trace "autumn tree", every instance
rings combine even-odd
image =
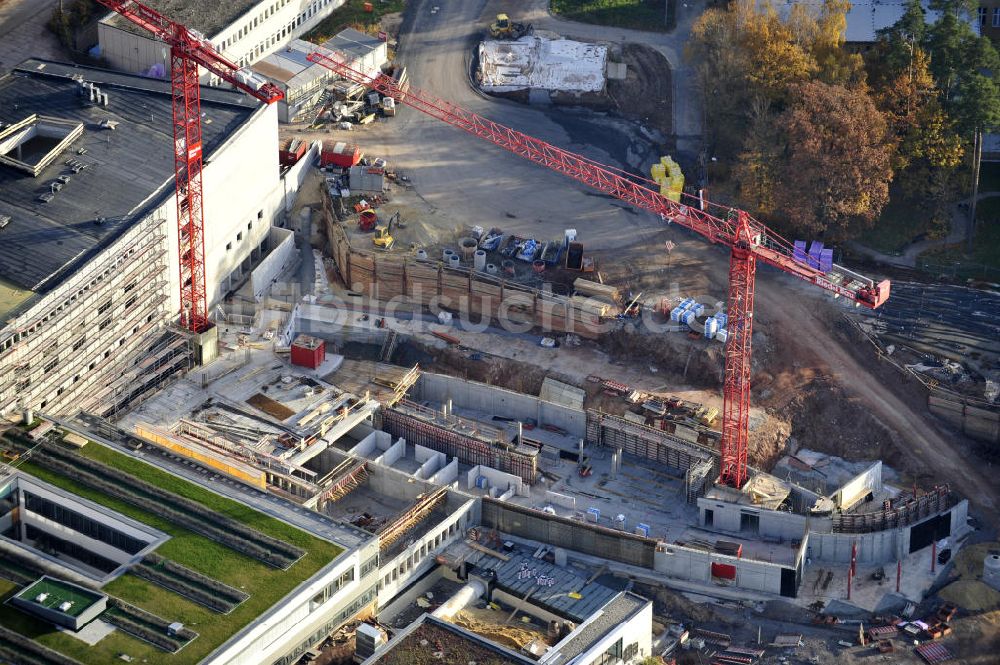
[[[853,88],[813,81],[794,86],[789,98],[789,106],[776,120],[776,130],[783,141],[781,157],[775,168],[775,178],[782,185],[774,191],[775,210],[798,232],[835,239],[845,237],[853,230],[870,226],[877,217],[888,200],[889,186],[893,174],[891,165],[892,141],[886,119],[863,88]]]

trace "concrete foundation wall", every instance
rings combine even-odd
[[[488,488],[496,488],[501,493],[509,490],[513,490],[515,494],[522,496],[528,496],[530,490],[519,477],[482,465],[477,465],[468,472],[466,479],[466,487],[469,489],[475,489],[476,485],[476,481],[479,476],[485,476],[488,484]]]
[[[484,498],[482,502],[482,525],[521,538],[537,541],[599,557],[647,568],[653,568],[653,557],[656,541],[636,535],[583,523],[570,519],[551,515],[535,510]]]
[[[857,554],[858,562],[865,564],[879,564],[895,561],[901,554],[908,553],[910,528],[905,529],[862,534],[842,534],[838,533],[810,534],[807,550],[807,557],[813,561],[832,563],[849,563],[851,559],[852,546],[856,543],[858,547]]]
[[[832,530],[830,518],[820,517],[809,517],[788,512],[767,510],[759,507],[726,503],[702,497],[697,500],[701,525],[714,531],[730,534],[741,534],[741,519],[743,514],[756,516],[758,521],[758,530],[753,536],[784,541],[801,540],[807,531],[828,533]],[[711,525],[706,524],[707,510],[713,511]]]
[[[832,497],[837,507],[847,510],[870,493],[878,493],[882,487],[882,461],[877,461],[872,466],[856,476],[842,486]]]
[[[384,453],[373,460],[376,463],[386,466],[390,466],[404,456],[406,451],[406,444],[404,439],[399,439],[394,443]]]
[[[735,566],[737,575],[731,586],[750,590],[776,594],[780,594],[781,588],[782,566],[771,563],[739,558],[673,545],[665,545],[655,552],[654,563],[654,570],[681,579],[709,584],[713,583],[712,570],[713,563]]]
[[[418,462],[422,462],[421,466],[413,475],[418,478],[423,479],[429,479],[441,469],[446,466],[446,456],[442,453],[428,449],[419,445],[415,447],[416,458]]]
[[[444,375],[423,373],[413,389],[416,401],[431,401],[444,402],[451,398],[453,406],[516,419],[522,421],[532,420],[540,426],[547,424],[557,426],[573,437],[582,438],[586,435],[586,415],[584,411],[545,401],[535,397],[480,383]]]
[[[458,458],[453,458],[451,462],[428,478],[428,481],[437,485],[444,485],[457,484],[458,478],[459,465]]]

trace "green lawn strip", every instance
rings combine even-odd
[[[552,0],[550,6],[552,13],[568,20],[594,24],[628,28],[651,31],[667,31],[675,27],[667,23],[667,0]]]
[[[86,456],[132,474],[139,478],[224,513],[267,534],[304,548],[308,553],[287,571],[272,568],[129,504],[78,484],[70,478],[27,462],[20,468],[45,481],[100,504],[169,534],[171,538],[156,549],[157,554],[250,594],[249,598],[229,614],[221,615],[157,585],[130,574],[123,575],[105,586],[106,592],[165,619],[181,622],[201,635],[178,654],[169,655],[146,644],[158,655],[149,662],[195,663],[341,553],[343,548],[312,536],[298,529],[141,462],[96,444],[91,444],[82,450]],[[75,655],[59,646],[48,645],[68,655]],[[120,648],[134,656],[139,649]],[[0,614],[0,623],[10,626]],[[129,645],[140,644],[129,637]]]
[[[84,456],[121,470],[163,489],[199,503],[214,511],[260,531],[265,534],[303,548],[320,551],[326,548],[338,555],[341,550],[337,546],[314,537],[296,527],[282,522],[246,505],[227,498],[157,468],[147,463],[127,456],[98,444],[87,446],[80,451]]]
[[[364,12],[364,0],[348,0],[343,6],[335,10],[326,18],[304,36],[305,40],[318,44],[324,43],[343,29],[350,27],[369,33],[377,32],[377,26],[383,15],[403,11],[405,4],[405,0],[371,0],[373,7],[373,12]]]

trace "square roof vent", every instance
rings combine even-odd
[[[58,157],[60,153],[83,133],[83,123],[34,114],[0,131],[0,162],[36,177]]]

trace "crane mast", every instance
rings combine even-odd
[[[284,96],[280,89],[233,63],[215,51],[211,43],[198,33],[170,20],[151,8],[134,0],[96,0],[102,5],[149,32],[170,46],[173,147],[178,235],[181,326],[197,334],[210,327],[205,267],[202,133],[201,120],[199,72],[201,67],[269,105]]]
[[[714,215],[700,205],[688,205],[662,197],[656,184],[559,148],[483,117],[411,86],[402,86],[393,78],[378,71],[360,71],[353,68],[341,53],[319,48],[307,57],[310,61],[321,64],[344,78],[367,87],[536,163],[573,178],[592,188],[659,215],[662,220],[677,223],[700,234],[711,242],[724,244],[731,248],[727,311],[729,322],[725,351],[724,402],[720,451],[720,483],[741,489],[747,479],[747,462],[750,398],[751,352],[754,288],[757,261],[761,261],[866,307],[877,308],[889,297],[890,285],[888,279],[878,283],[835,264],[827,271],[798,256],[794,245],[741,210],[722,208],[720,215]]]

